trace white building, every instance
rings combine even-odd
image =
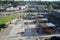
[[[12,11],[19,10],[19,8],[17,7],[9,7],[11,8],[6,8],[6,11]]]
[[[22,10],[28,7],[27,5],[18,5],[17,7],[22,9],[20,10]]]

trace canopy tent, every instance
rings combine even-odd
[[[49,27],[54,27],[56,26],[52,23],[46,23],[46,26]]]

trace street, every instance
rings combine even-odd
[[[10,32],[12,28],[10,25],[9,27],[1,31],[0,32],[0,40],[4,40],[8,37]]]

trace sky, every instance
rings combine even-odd
[[[60,1],[60,0],[29,0],[32,1]],[[28,0],[14,0],[17,1],[30,1]]]

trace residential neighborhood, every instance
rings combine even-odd
[[[59,4],[60,6],[59,2],[56,1],[52,2],[54,1],[49,2],[51,1],[42,2],[44,1],[1,1],[2,5],[1,3],[0,10],[0,40],[60,40],[60,13]]]

